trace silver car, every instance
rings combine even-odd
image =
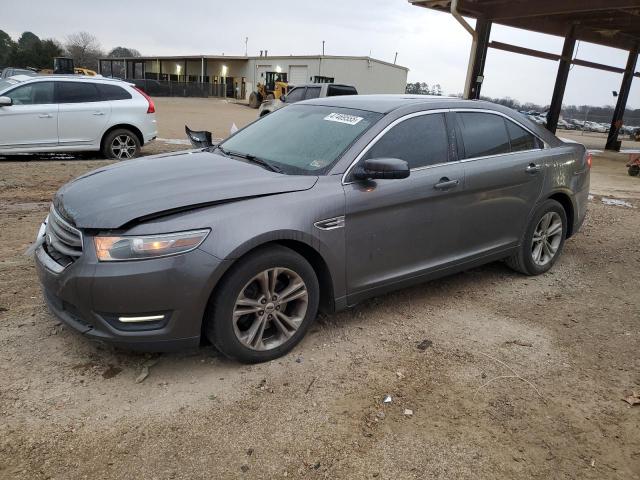
[[[156,138],[157,128],[154,103],[148,95],[127,82],[95,76],[49,75],[29,76],[19,75],[0,81],[0,155],[48,152],[71,152],[100,151],[106,158],[127,159],[139,156],[141,147]]]
[[[510,109],[484,102],[404,96],[343,96],[299,102],[260,119],[220,143],[203,149],[127,161],[93,171],[60,188],[35,243],[36,265],[48,305],[59,318],[88,337],[136,349],[163,350],[196,346],[207,339],[223,353],[244,362],[262,362],[285,354],[301,340],[320,309],[333,313],[370,297],[498,260],[527,275],[543,274],[559,259],[565,240],[577,232],[586,215],[591,160],[582,145],[564,142]]]

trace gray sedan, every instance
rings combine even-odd
[[[344,309],[370,297],[501,259],[514,269],[530,276],[544,273],[559,259],[565,240],[578,232],[586,213],[591,159],[582,145],[563,142],[515,111],[485,102],[405,96],[346,96],[304,101],[257,120],[220,144],[201,149],[122,162],[93,171],[60,188],[34,245],[38,273],[48,305],[55,315],[88,337],[136,349],[167,350],[196,346],[206,339],[228,356],[244,362],[268,361],[288,352],[302,339],[320,308],[328,313]]]

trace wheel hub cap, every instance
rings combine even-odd
[[[287,268],[276,267],[261,272],[255,276],[243,287],[236,300],[233,315],[233,322],[234,332],[237,338],[244,346],[253,350],[269,350],[283,345],[295,334],[306,315],[308,304],[308,291],[305,283],[297,273]]]
[[[545,266],[555,258],[562,240],[563,228],[562,220],[557,212],[547,212],[539,221],[534,231],[531,251],[532,259],[536,265]]]

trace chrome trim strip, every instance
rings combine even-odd
[[[131,317],[121,316],[117,319],[121,322],[128,323],[143,322],[161,320],[165,318],[165,315],[152,315],[150,316],[143,316]]]
[[[60,273],[65,269],[61,265],[56,262],[51,258],[48,255],[42,246],[41,246],[36,249],[35,254],[37,258],[42,264],[46,268],[52,272],[56,274]]]
[[[67,222],[56,210],[52,204],[50,208],[50,212],[55,216],[56,221],[62,224],[67,228],[78,235],[80,237],[81,245],[81,250],[84,250],[84,240],[82,232]]]
[[[314,226],[317,228],[324,231],[334,230],[339,228],[343,228],[345,225],[345,216],[340,216],[314,222]]]
[[[392,128],[403,121],[415,117],[430,114],[453,112],[458,112],[485,113],[498,115],[514,123],[522,128],[532,135],[542,143],[543,149],[532,149],[514,152],[509,152],[500,154],[477,157],[467,158],[450,162],[443,162],[436,164],[413,168],[412,167],[411,172],[424,170],[445,165],[449,165],[490,158],[531,152],[548,149],[550,146],[534,132],[520,122],[501,112],[487,109],[459,108],[451,108],[449,109],[443,109],[415,112],[399,118],[394,121],[386,127],[375,137],[369,143],[358,155],[342,176],[342,185],[347,185],[355,183],[354,181],[344,182],[350,172],[359,161],[378,140]]]

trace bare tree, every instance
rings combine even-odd
[[[82,67],[97,70],[98,68],[99,59],[104,56],[100,43],[95,36],[87,32],[82,31],[70,35],[66,37],[65,47],[67,55],[73,58],[75,67]]]

